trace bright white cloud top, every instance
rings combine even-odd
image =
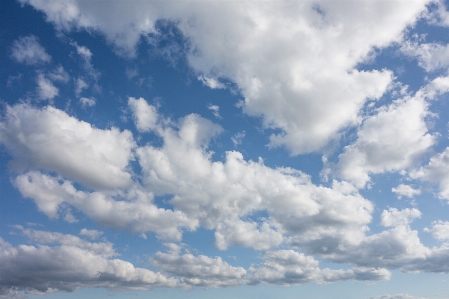
[[[7,0],[0,11],[2,28],[1,56],[0,169],[0,298],[47,297],[100,296],[113,289],[115,296],[126,298],[131,290],[136,297],[224,297],[247,298],[265,292],[272,297],[349,298],[444,298],[449,265],[449,152],[447,103],[449,88],[449,5],[442,0],[386,1],[161,1]],[[418,277],[427,287],[418,288],[412,277]]]

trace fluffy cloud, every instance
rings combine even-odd
[[[449,200],[449,146],[441,153],[436,154],[432,157],[427,165],[420,168],[414,171],[410,174],[412,178],[418,178],[426,181],[435,182],[439,184],[439,188],[440,190],[439,194],[440,198],[444,199]]]
[[[140,233],[149,231],[157,233],[160,237],[169,239],[180,240],[181,234],[178,227],[196,228],[198,221],[194,219],[189,219],[183,212],[163,209],[158,207],[152,203],[153,194],[134,185],[125,192],[118,191],[104,192],[85,192],[76,190],[72,183],[37,172],[29,172],[17,177],[15,182],[23,196],[31,198],[36,202],[38,209],[50,217],[54,218],[58,216],[58,211],[62,203],[66,203],[76,208],[101,225],[116,228],[127,230],[133,233]]]
[[[127,166],[132,156],[132,150],[135,145],[132,135],[127,131],[122,132],[116,128],[104,130],[95,128],[90,124],[79,120],[68,115],[64,112],[50,106],[40,109],[21,104],[12,107],[8,106],[0,124],[0,140],[13,155],[16,169],[37,168],[54,171],[67,178],[75,180],[91,188],[103,188],[124,187],[129,185],[131,181],[131,175],[127,170]]]
[[[50,100],[59,95],[59,89],[53,85],[53,83],[42,74],[39,74],[37,78],[37,85],[38,83],[37,92],[38,94],[40,99],[45,100]]]
[[[431,233],[431,235],[435,238],[439,240],[448,240],[449,238],[449,222],[447,221],[443,221],[439,220],[441,221],[436,221],[432,223],[432,227],[430,229],[425,227],[424,231]]]
[[[293,155],[318,150],[327,144],[342,128],[359,123],[359,112],[368,98],[377,99],[384,93],[393,78],[390,71],[356,71],[356,65],[368,58],[374,47],[381,48],[400,40],[402,31],[409,25],[414,23],[426,6],[427,0],[408,2],[363,1],[342,3],[328,1],[306,2],[266,2],[262,4],[253,2],[217,3],[181,2],[174,6],[159,2],[141,2],[137,5],[116,4],[105,9],[103,2],[88,2],[72,0],[62,1],[22,0],[36,8],[45,12],[48,20],[61,30],[81,29],[94,30],[101,32],[122,51],[132,55],[141,35],[157,34],[154,25],[157,20],[173,19],[191,46],[187,54],[188,62],[205,83],[222,78],[227,78],[236,83],[245,99],[241,104],[246,113],[263,117],[265,127],[281,129],[282,133],[271,136],[271,146],[286,146]],[[209,83],[213,88],[219,85]]]
[[[147,104],[147,102],[142,98],[137,99],[130,97],[128,101],[128,104],[134,116],[135,125],[139,131],[144,132],[156,129],[156,126],[158,119],[157,111],[156,107]]]
[[[398,198],[402,198],[402,196],[405,196],[411,198],[416,195],[422,194],[420,189],[414,189],[409,185],[401,184],[394,188],[392,188],[392,192],[396,193]]]
[[[443,69],[449,67],[449,45],[445,45],[434,43],[427,43],[419,44],[415,42],[404,43],[401,47],[401,52],[408,56],[416,57],[420,66],[426,70],[427,72],[431,72],[439,69]]]
[[[69,76],[61,65],[52,72],[45,74],[39,73],[37,79],[37,94],[41,100],[51,100],[55,97],[59,95],[59,89],[52,83],[55,81],[60,81],[65,83],[69,80]]]
[[[381,215],[381,223],[383,226],[390,227],[400,225],[407,225],[413,221],[413,219],[422,217],[421,216],[421,212],[418,210],[414,208],[410,209],[409,208],[401,210],[399,210],[395,208],[391,208],[388,210],[384,210]]]
[[[42,63],[50,62],[51,58],[46,52],[45,50],[40,44],[36,36],[31,35],[29,36],[22,37],[13,42],[11,55],[16,61],[30,65]]]
[[[252,272],[249,282],[251,284],[256,284],[262,282],[272,284],[291,285],[309,283],[327,283],[345,280],[389,280],[391,273],[385,269],[363,268],[358,268],[347,270],[333,270],[328,268],[322,269],[319,268],[319,262],[309,256],[290,250],[281,250],[277,251],[269,251],[261,257],[266,260],[263,264],[255,266],[251,266],[250,271]]]
[[[415,166],[424,153],[436,142],[436,137],[428,132],[425,118],[430,114],[428,101],[449,90],[449,77],[442,77],[434,80],[417,92],[414,97],[408,96],[402,99],[394,101],[390,106],[379,108],[376,114],[367,118],[363,123],[357,133],[358,138],[354,143],[345,147],[343,152],[339,157],[339,162],[333,167],[338,176],[353,183],[358,187],[364,187],[370,180],[370,174],[378,174],[386,171],[395,172]]]
[[[99,238],[103,233],[103,232],[96,230],[91,230],[84,228],[82,228],[79,234],[82,236],[86,236],[90,238],[92,240]]]
[[[0,266],[2,273],[0,280],[0,295],[7,294],[13,294],[18,290],[39,294],[57,291],[72,291],[84,287],[100,287],[118,290],[122,289],[135,290],[147,289],[155,287],[173,287],[179,283],[173,278],[168,278],[161,274],[146,269],[136,268],[130,263],[119,259],[109,259],[103,255],[90,250],[89,246],[78,246],[79,240],[72,243],[52,247],[41,245],[37,246],[21,245],[14,247],[0,238]],[[66,243],[67,239],[64,235],[44,232],[38,232],[42,237],[55,236],[58,242]],[[75,236],[68,236],[69,240]],[[30,230],[32,237],[34,233]],[[84,245],[89,244],[85,241]]]
[[[213,287],[223,287],[241,285],[246,275],[246,270],[240,267],[233,267],[221,259],[221,257],[211,258],[203,255],[195,256],[189,253],[183,255],[173,252],[167,253],[157,252],[154,257],[150,260],[155,267],[166,273],[180,277],[182,282],[190,286]]]
[[[143,172],[143,185],[157,195],[173,195],[170,203],[178,210],[182,211],[192,219],[198,219],[201,225],[209,229],[216,229],[217,247],[224,249],[231,245],[249,246],[262,250],[280,244],[282,237],[280,233],[295,234],[295,242],[307,242],[329,236],[350,240],[357,240],[363,236],[371,219],[372,204],[361,196],[357,192],[350,184],[334,182],[333,188],[318,187],[311,183],[310,177],[296,170],[288,168],[273,169],[264,165],[260,162],[245,161],[241,153],[233,151],[227,152],[225,162],[212,162],[207,147],[209,140],[222,129],[218,126],[196,115],[189,115],[180,121],[177,128],[160,126],[155,130],[165,141],[161,147],[146,145],[136,150],[138,160]],[[271,223],[259,224],[253,221],[239,219],[258,211],[266,211],[270,216]]]
[[[21,233],[30,239],[41,244],[58,244],[68,246],[74,246],[87,251],[104,256],[105,257],[109,257],[118,255],[115,251],[112,243],[106,242],[102,242],[96,243],[88,242],[76,236],[68,234],[64,234],[56,232],[50,232],[38,230],[26,229],[21,226],[16,226],[17,229],[21,231]]]

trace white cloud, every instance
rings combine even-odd
[[[105,192],[85,192],[77,190],[70,182],[36,172],[29,172],[16,178],[15,183],[23,196],[34,199],[40,211],[53,218],[57,217],[59,208],[62,203],[69,204],[85,214],[100,225],[115,228],[126,230],[132,233],[155,232],[160,238],[176,240],[181,240],[180,226],[191,230],[195,229],[198,223],[197,219],[190,219],[182,212],[159,208],[151,202],[154,194],[137,186],[130,187],[126,192],[117,191]]]
[[[41,74],[43,73],[38,74],[37,81],[38,86],[37,91],[38,95],[41,100],[51,100],[55,97],[59,95],[59,90],[53,83],[54,81],[58,81],[66,83],[69,79],[69,76],[62,66],[60,66],[53,71],[46,74]]]
[[[93,188],[102,188],[125,187],[131,183],[131,176],[126,167],[133,156],[132,151],[135,145],[132,135],[129,131],[121,131],[115,128],[104,130],[95,128],[90,124],[79,120],[58,109],[48,106],[41,109],[34,108],[28,105],[20,104],[12,107],[7,106],[6,113],[0,126],[0,140],[12,154],[14,158],[14,164],[18,170],[34,167],[51,171],[56,171],[63,176]]]
[[[429,105],[426,100],[434,99],[437,95],[449,91],[449,85],[445,84],[448,78],[444,77],[435,79],[416,93],[414,97],[407,96],[402,99],[394,101],[390,106],[379,108],[376,114],[367,118],[363,123],[357,133],[358,139],[352,144],[345,147],[343,153],[339,156],[339,160],[333,169],[338,176],[353,183],[360,188],[365,186],[370,180],[370,174],[377,174],[385,172],[394,172],[410,168],[415,166],[424,153],[436,142],[436,136],[429,134],[425,118],[431,114],[428,109]]]
[[[357,193],[356,189],[348,184],[335,182],[332,188],[318,187],[312,184],[308,176],[298,171],[288,168],[272,169],[259,162],[245,161],[241,153],[233,151],[227,152],[225,162],[212,162],[207,147],[209,140],[221,130],[218,126],[195,115],[189,115],[179,122],[178,128],[168,127],[159,127],[156,131],[164,140],[162,147],[154,147],[148,144],[136,150],[138,160],[143,172],[143,186],[157,195],[169,195],[173,196],[169,203],[192,219],[198,219],[201,225],[209,229],[216,229],[216,245],[223,249],[231,245],[250,246],[259,249],[266,249],[280,244],[283,234],[293,234],[298,242],[307,242],[329,236],[355,242],[363,236],[371,219],[372,204]],[[254,222],[243,220],[245,216],[258,211],[266,211],[270,217],[270,223],[258,225]]]
[[[82,78],[78,78],[75,83],[75,93],[78,97],[80,95],[82,91],[89,87],[88,83],[85,82]]]
[[[421,190],[412,188],[410,185],[401,184],[396,187],[392,188],[392,192],[396,193],[396,194],[399,199],[403,197],[401,196],[405,196],[411,198],[412,198],[416,195],[417,195],[421,194]]]
[[[82,65],[86,73],[87,77],[93,81],[96,92],[101,90],[97,83],[101,73],[96,69],[94,67],[91,60],[93,55],[91,51],[87,47],[78,45],[78,42],[71,41],[71,45],[75,47],[78,55],[82,58]],[[75,92],[78,96],[81,91],[89,86],[89,83],[85,81],[85,77],[84,79],[79,79],[76,83],[76,88]]]
[[[448,221],[444,221],[444,222],[440,220],[441,221],[436,221],[432,223],[432,228],[425,228],[424,230],[425,232],[429,232],[435,239],[440,240],[449,240],[449,223]]]
[[[389,210],[384,210],[381,215],[381,224],[386,227],[390,227],[400,225],[407,225],[412,222],[415,218],[421,218],[421,212],[418,210],[414,208],[410,209],[408,208],[401,210],[399,210],[395,208],[389,208]]]
[[[50,100],[59,95],[59,89],[53,85],[53,83],[49,80],[42,74],[39,74],[37,78],[37,85],[38,83],[37,92],[38,94],[40,99],[45,100]]]
[[[214,116],[219,119],[221,119],[222,118],[219,113],[219,106],[210,104],[208,105],[208,109],[212,111]]]
[[[411,178],[418,178],[422,180],[438,183],[440,191],[439,194],[440,198],[444,199],[449,200],[449,146],[443,152],[435,155],[430,159],[429,164],[418,169],[410,173]]]
[[[12,48],[12,52],[11,56],[16,60],[21,63],[26,63],[24,64],[32,65],[42,63],[46,63],[51,61],[51,56],[47,54],[44,48],[40,44],[36,36],[31,35],[29,36],[21,37],[13,42]]]
[[[85,236],[91,239],[91,240],[98,239],[103,233],[103,232],[96,230],[91,230],[85,228],[81,229],[81,230],[79,234],[82,236]]]
[[[206,77],[202,75],[198,77],[198,81],[199,80],[205,85],[212,89],[223,89],[227,87],[222,83],[217,80],[217,79],[209,77]]]
[[[431,72],[440,69],[444,69],[449,67],[449,45],[444,45],[436,43],[427,43],[419,44],[419,46],[417,42],[408,42],[401,45],[401,52],[406,55],[412,57],[416,57],[418,60],[418,64],[428,72]]]
[[[22,232],[21,233],[30,239],[41,244],[56,244],[68,246],[74,246],[87,251],[106,257],[110,257],[118,255],[114,249],[112,243],[108,242],[103,242],[93,243],[83,240],[76,236],[68,234],[64,234],[56,232],[51,232],[38,230],[26,229],[21,226],[14,227]]]
[[[350,271],[338,272],[311,269],[310,275],[318,275],[316,282],[327,282],[344,279],[376,279],[387,276],[385,270],[370,270],[370,268],[389,268],[413,271],[449,272],[449,268],[439,260],[449,257],[449,250],[445,247],[426,248],[420,241],[417,232],[410,229],[408,223],[419,216],[419,211],[414,209],[397,210],[392,208],[382,214],[382,223],[393,228],[377,234],[366,236],[374,205],[361,196],[353,185],[347,182],[333,181],[331,187],[315,186],[310,177],[299,171],[289,168],[270,168],[260,162],[246,161],[240,152],[233,151],[227,152],[224,161],[212,161],[208,146],[213,137],[221,132],[221,127],[195,114],[189,115],[178,121],[169,121],[155,111],[157,121],[150,126],[162,140],[161,146],[146,145],[135,149],[137,160],[143,170],[137,183],[126,170],[134,144],[131,134],[114,129],[101,130],[67,115],[66,113],[51,107],[36,109],[26,105],[7,107],[0,131],[1,140],[16,159],[16,164],[24,159],[32,170],[17,176],[14,181],[22,195],[33,199],[40,210],[50,217],[56,217],[64,212],[63,206],[73,207],[100,225],[121,229],[138,234],[153,232],[160,238],[181,241],[183,230],[194,230],[200,226],[215,231],[217,248],[224,249],[230,246],[241,246],[264,250],[282,245],[297,247],[324,259],[369,269],[355,268]],[[125,180],[111,183],[109,178],[106,190],[102,180],[94,183],[103,187],[95,191],[77,190],[74,183],[66,179],[70,177],[81,182],[88,179],[90,173],[99,173],[100,180],[105,178],[103,172],[113,166],[128,175]],[[266,283],[303,283],[309,278],[302,280],[296,276],[289,282],[283,270],[276,274],[272,268]],[[51,168],[49,152],[51,141],[58,141],[59,152],[51,153],[51,159],[64,158],[66,168]],[[122,159],[122,166],[96,158],[106,159],[108,152],[103,155],[104,148],[114,151],[117,147],[121,150],[113,155]],[[168,204],[174,209],[159,208],[153,201],[155,196],[169,196]],[[151,107],[143,99],[133,100],[129,103],[142,103],[142,110]],[[87,168],[89,159],[96,159],[98,168]],[[33,169],[45,169],[58,173],[49,175]],[[258,212],[266,213],[266,218],[252,219]],[[77,159],[84,160],[82,170],[78,169]],[[89,151],[88,157],[80,155]],[[126,146],[114,146],[116,142]],[[259,278],[252,282],[266,280]],[[59,131],[64,127],[64,135]]]
[[[73,44],[74,45],[76,49],[78,54],[84,58],[85,60],[90,61],[91,57],[92,57],[92,53],[88,48],[83,46],[79,46],[75,41]]]
[[[135,124],[138,130],[142,132],[145,132],[156,129],[158,120],[157,107],[150,105],[142,98],[137,99],[132,97],[129,97],[128,104],[133,114],[134,118]]]
[[[66,83],[68,82],[70,78],[68,74],[62,66],[59,66],[51,72],[50,71],[47,75],[50,79],[54,81],[58,81]]]
[[[253,248],[257,250],[265,250],[280,245],[284,240],[282,233],[274,229],[266,222],[259,225],[255,222],[243,221],[239,219],[229,219],[218,224],[215,234],[216,242],[216,247],[221,250],[226,250],[229,245],[234,245]]]
[[[195,256],[189,253],[181,255],[175,252],[166,253],[158,252],[149,260],[154,266],[166,273],[180,277],[182,282],[190,286],[213,287],[225,287],[238,285],[242,284],[243,280],[246,275],[246,270],[241,267],[234,267],[223,261],[221,257],[212,258],[202,255]]]
[[[345,280],[386,280],[390,279],[391,273],[385,269],[363,268],[357,268],[346,270],[333,270],[328,268],[322,269],[319,268],[319,262],[312,257],[290,250],[281,250],[277,251],[269,251],[262,256],[265,262],[259,265],[252,265],[250,268],[251,274],[248,284],[256,284],[261,282],[270,284],[291,285],[310,283],[317,283],[321,284]]]
[[[245,131],[240,132],[236,133],[232,138],[231,136],[231,139],[234,144],[234,146],[236,146],[242,144],[242,141],[245,136]]]
[[[340,129],[360,123],[359,112],[368,98],[377,99],[385,92],[392,79],[392,74],[389,70],[375,71],[356,71],[357,65],[367,59],[374,48],[382,48],[401,40],[403,30],[417,20],[429,1],[363,1],[338,3],[330,1],[307,2],[293,1],[256,3],[252,2],[207,3],[207,10],[201,2],[181,2],[174,6],[159,2],[141,2],[137,5],[116,4],[105,9],[106,2],[89,3],[73,0],[63,2],[48,2],[36,0],[21,0],[45,12],[48,20],[61,30],[82,29],[101,31],[119,49],[132,55],[141,35],[156,33],[154,27],[156,20],[165,19],[174,20],[191,47],[187,55],[190,66],[204,78],[226,78],[236,83],[244,98],[241,105],[246,113],[263,118],[266,127],[282,129],[282,133],[271,136],[271,146],[286,146],[293,155],[319,150],[333,138],[337,138]]]
[[[5,293],[20,290],[30,293],[41,294],[57,291],[72,291],[84,287],[99,287],[117,290],[139,290],[157,287],[174,287],[179,284],[175,278],[168,278],[161,274],[146,269],[136,268],[130,263],[119,259],[109,259],[87,248],[80,247],[75,244],[51,247],[42,245],[37,246],[21,245],[14,247],[0,238],[0,266],[2,273],[0,280],[0,292]],[[62,233],[58,238],[65,239]]]
[[[95,105],[96,103],[95,97],[94,99],[93,97],[91,98],[81,97],[79,100],[83,107],[91,107]]]

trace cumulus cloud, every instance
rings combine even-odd
[[[106,130],[98,129],[87,123],[70,116],[64,112],[50,106],[40,109],[23,104],[8,106],[0,124],[0,140],[12,154],[14,158],[14,164],[17,169],[38,168],[57,172],[64,177],[75,180],[91,188],[102,188],[125,187],[131,183],[131,175],[127,170],[127,166],[132,156],[132,149],[136,146],[130,131],[121,131],[114,127]]]
[[[223,250],[227,249],[231,245],[235,245],[245,247],[251,247],[257,250],[265,250],[280,245],[284,240],[282,233],[272,227],[266,222],[261,224],[254,222],[243,221],[239,219],[229,219],[218,224],[215,234],[217,248]]]
[[[57,291],[73,291],[83,287],[99,287],[117,290],[139,290],[157,287],[173,287],[178,284],[177,280],[142,268],[135,268],[131,263],[118,259],[110,259],[87,248],[78,247],[78,242],[51,247],[43,245],[36,246],[22,245],[15,247],[0,238],[0,266],[2,273],[0,280],[0,294],[13,294],[17,291],[24,291],[29,293],[42,294]],[[62,240],[67,239],[62,235],[56,235],[56,239]],[[69,240],[75,236],[68,236]],[[40,231],[41,235],[46,233]]]
[[[356,240],[363,236],[371,219],[372,204],[357,193],[356,189],[349,184],[334,182],[333,188],[318,187],[311,183],[310,177],[296,170],[288,168],[270,168],[259,162],[245,161],[241,153],[234,151],[227,152],[225,162],[211,161],[210,154],[207,150],[208,143],[212,137],[221,131],[220,127],[196,115],[189,115],[179,122],[178,128],[167,127],[156,130],[164,140],[162,147],[155,147],[149,144],[136,149],[137,158],[143,172],[143,185],[157,196],[168,195],[173,196],[169,203],[192,219],[198,219],[201,225],[209,229],[216,229],[216,245],[223,249],[230,245],[249,246],[261,249],[266,249],[280,244],[283,233],[294,234],[297,242],[307,242],[327,235],[348,240]],[[267,211],[270,216],[271,225],[259,224],[241,218],[256,211]],[[334,223],[335,227],[328,224]]]
[[[428,72],[431,72],[439,69],[443,69],[449,67],[449,45],[445,45],[436,43],[425,43],[419,44],[416,42],[408,42],[401,45],[401,52],[408,56],[413,57],[418,59],[418,64]]]
[[[266,261],[260,265],[252,265],[250,269],[251,273],[249,284],[266,283],[270,284],[291,285],[310,283],[317,283],[321,284],[345,280],[389,280],[391,275],[389,271],[385,269],[363,268],[358,268],[346,270],[333,270],[328,268],[322,269],[319,268],[319,262],[312,257],[292,250],[281,250],[277,251],[270,251],[261,256]]]
[[[103,233],[103,232],[96,230],[91,230],[85,228],[81,229],[81,230],[79,234],[82,236],[85,236],[91,239],[92,240],[99,238]]]
[[[50,100],[59,95],[59,89],[53,85],[53,83],[49,80],[42,74],[39,74],[37,78],[37,85],[38,83],[37,92],[38,94],[40,99],[45,100]]]
[[[59,95],[59,90],[53,83],[54,81],[58,81],[66,83],[69,79],[69,76],[62,66],[60,66],[53,71],[46,74],[40,73],[37,78],[37,86],[38,84],[37,91],[38,95],[41,100],[51,100],[55,97]]]
[[[430,158],[428,165],[422,167],[410,173],[411,178],[418,178],[422,180],[438,183],[439,185],[439,194],[440,198],[444,199],[449,200],[449,146],[441,153],[439,153]]]
[[[398,198],[402,198],[402,196],[405,196],[411,198],[422,193],[420,189],[415,189],[409,185],[401,184],[396,187],[392,188],[392,192],[396,193],[396,194]]]
[[[56,244],[70,246],[74,246],[84,250],[98,254],[105,257],[110,257],[118,255],[113,247],[113,244],[109,242],[102,242],[94,243],[86,241],[76,236],[68,234],[64,234],[56,232],[51,232],[39,230],[26,229],[21,226],[16,226],[16,229],[20,230],[22,234],[29,238],[29,239],[39,243],[40,244]]]
[[[33,35],[22,37],[13,42],[11,56],[17,61],[24,64],[33,65],[42,63],[46,63],[51,61],[51,57],[40,44],[37,37]]]
[[[337,176],[350,181],[360,188],[364,187],[370,180],[370,174],[376,174],[386,172],[394,172],[414,167],[423,155],[436,141],[436,136],[429,133],[425,119],[430,114],[428,100],[433,99],[437,96],[449,90],[448,77],[442,77],[434,80],[417,92],[413,97],[407,96],[402,99],[397,100],[387,107],[382,107],[378,109],[376,114],[367,118],[363,123],[357,133],[357,141],[345,147],[343,152],[339,157],[338,163],[333,167]]]
[[[399,210],[395,208],[389,208],[389,210],[384,210],[381,215],[381,223],[383,226],[390,227],[400,225],[407,225],[412,222],[415,218],[420,218],[422,213],[418,210],[414,208],[410,209],[409,208],[401,210]]]
[[[69,204],[85,214],[100,225],[110,227],[127,230],[133,233],[140,233],[150,231],[155,233],[162,238],[177,240],[181,240],[181,233],[178,227],[185,227],[194,230],[199,222],[195,219],[189,219],[183,212],[160,208],[152,203],[153,194],[136,186],[130,188],[125,192],[118,191],[104,192],[85,192],[76,190],[72,183],[34,171],[17,176],[15,183],[23,196],[33,199],[40,210],[48,216],[54,218],[58,217],[58,212],[62,203]]]
[[[441,221],[436,221],[432,223],[432,227],[429,229],[430,228],[425,228],[424,230],[425,232],[429,232],[435,239],[440,240],[448,240],[449,238],[449,222],[447,221],[443,221],[439,220]]]
[[[203,255],[195,256],[189,253],[181,255],[176,252],[164,253],[158,252],[150,260],[153,266],[166,273],[180,277],[182,283],[191,286],[199,286],[207,288],[214,287],[225,287],[238,285],[242,284],[247,272],[243,267],[234,267],[223,261],[221,257],[211,258]]]
[[[224,89],[226,86],[222,83],[217,80],[218,79],[207,77],[205,77],[201,75],[201,76],[198,77],[198,81],[199,80],[205,85],[212,89]]]
[[[137,98],[129,97],[128,104],[133,114],[134,118],[135,124],[138,130],[142,132],[145,132],[156,129],[156,125],[158,120],[158,116],[156,107],[147,103],[144,98],[135,99]]]
[[[392,80],[392,74],[389,70],[375,71],[356,71],[357,64],[367,59],[374,48],[382,48],[401,40],[403,31],[408,25],[413,24],[426,8],[427,0],[409,2],[397,1],[388,2],[366,1],[339,3],[329,1],[307,2],[266,2],[262,4],[253,2],[225,3],[207,3],[207,10],[201,2],[180,2],[176,7],[158,2],[141,2],[137,5],[116,4],[105,9],[103,2],[90,3],[73,0],[62,2],[46,2],[35,0],[21,0],[46,13],[48,20],[61,30],[83,29],[99,31],[120,50],[133,56],[139,37],[149,33],[158,34],[154,27],[157,20],[166,19],[173,20],[191,46],[186,54],[189,64],[201,77],[203,81],[214,87],[220,86],[213,79],[227,78],[236,83],[244,98],[241,106],[246,113],[263,118],[265,127],[281,129],[282,133],[272,135],[270,141],[271,146],[286,146],[293,155],[319,150],[335,137],[342,128],[360,123],[359,112],[368,98],[377,99],[384,93]]]

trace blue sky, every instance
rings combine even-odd
[[[448,299],[447,276],[449,268],[449,155],[447,102],[449,89],[449,4],[442,1],[148,1],[3,0],[0,11],[0,171],[0,298],[78,298],[83,297],[148,298],[267,298]]]

